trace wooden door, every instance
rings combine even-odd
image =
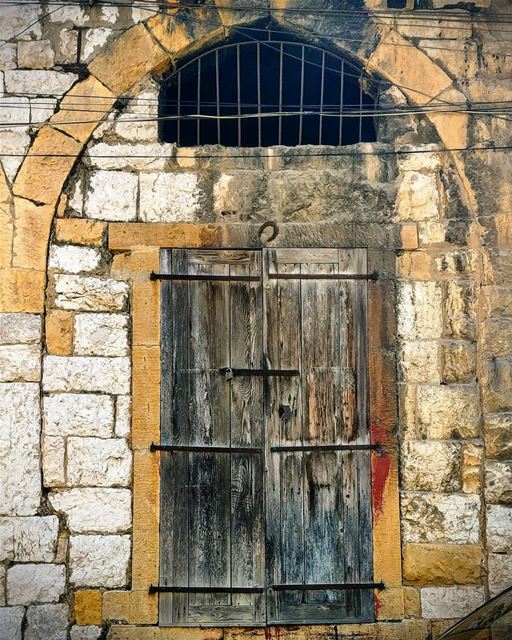
[[[358,621],[373,618],[373,590],[356,586],[372,580],[370,501],[370,460],[367,412],[366,297],[366,250],[273,250],[258,251],[202,250],[163,250],[161,270],[175,278],[162,285],[162,384],[161,443],[162,447],[160,625],[248,625]],[[342,279],[355,274],[360,279]]]

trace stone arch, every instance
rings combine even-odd
[[[89,76],[74,85],[61,100],[59,109],[38,132],[21,166],[10,191],[5,175],[0,171],[0,202],[7,213],[1,232],[2,261],[0,265],[3,272],[0,281],[0,311],[44,312],[45,273],[49,238],[53,216],[59,207],[62,188],[94,130],[113,107],[117,99],[148,74],[157,74],[168,68],[177,59],[221,38],[230,25],[250,22],[254,19],[250,12],[234,13],[230,10],[205,7],[201,12],[175,11],[153,17],[134,26],[117,38],[106,51],[99,54],[88,66]],[[456,91],[451,78],[433,61],[391,27],[379,28],[379,44],[368,54],[358,54],[367,69],[399,86],[411,103],[421,106],[426,104],[433,98],[450,101]],[[465,147],[467,139],[467,115],[463,113],[428,114],[444,146],[452,148]],[[459,174],[467,201],[472,204],[471,188],[464,172],[463,158],[455,152],[452,157]],[[72,105],[78,97],[82,108],[94,105],[94,113],[85,118],[82,111],[76,111]],[[290,3],[275,0],[273,7],[283,8]],[[301,24],[300,28],[307,32],[307,25]],[[70,124],[74,119],[81,123]]]

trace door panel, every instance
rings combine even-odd
[[[348,583],[372,582],[370,451],[346,449],[350,445],[366,445],[369,441],[367,412],[366,279],[337,279],[340,274],[366,274],[366,250],[311,250],[277,249],[260,251],[172,250],[162,251],[162,271],[197,279],[165,281],[162,285],[162,444],[196,448],[162,452],[161,585],[187,591],[160,594],[160,625],[208,625],[337,622],[371,620],[373,615],[373,589],[339,588]],[[227,451],[225,447],[256,449]],[[271,370],[286,371],[274,376]]]

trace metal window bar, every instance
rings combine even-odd
[[[202,446],[198,445],[165,445],[152,443],[148,449],[152,452],[160,451],[169,452],[208,453],[250,454],[261,454],[264,452],[263,448],[257,447],[238,447],[210,445],[206,445]]]
[[[150,585],[149,589],[149,593],[188,593],[211,594],[241,594],[262,593],[267,590],[274,591],[284,591],[288,590],[299,591],[332,590],[347,590],[370,589],[385,590],[385,582],[343,583],[305,584],[274,584],[267,587],[215,587],[209,586],[200,587],[178,586],[156,585]]]
[[[261,277],[257,276],[239,275],[238,276],[224,275],[196,274],[165,274],[152,272],[149,279],[153,281],[157,280],[178,281],[199,281],[234,282],[261,282]]]
[[[165,108],[173,109],[178,118],[176,127],[167,130],[173,139],[164,140],[188,146],[205,144],[201,137],[202,133],[208,131],[208,141],[211,142],[211,128],[201,126],[201,116],[214,113],[218,118],[227,117],[237,121],[237,129],[232,132],[232,141],[223,139],[224,144],[244,145],[250,122],[254,123],[254,137],[250,144],[262,145],[264,136],[266,144],[282,144],[285,136],[289,144],[304,144],[304,124],[313,118],[317,117],[317,129],[312,132],[319,144],[332,144],[343,145],[344,139],[343,125],[345,111],[352,108],[361,110],[351,120],[355,130],[350,142],[361,142],[364,135],[368,139],[368,127],[362,110],[370,105],[366,98],[363,86],[352,65],[339,56],[313,44],[305,44],[294,40],[274,39],[270,43],[265,41],[244,41],[226,44],[205,52],[183,64],[167,80],[174,88],[170,95],[163,93],[166,102],[161,104],[162,116],[166,115]],[[288,104],[284,93],[287,80],[285,65],[290,61],[299,75],[297,79],[299,104]],[[251,105],[242,102],[242,82],[250,82],[249,67],[252,63],[256,65],[257,104]],[[276,139],[268,141],[263,121],[267,108],[277,110],[278,127],[273,134]],[[278,82],[278,104],[263,105],[264,82]],[[195,128],[183,127],[180,119],[191,105],[195,105],[197,118]],[[326,93],[336,79],[339,75],[339,104],[326,103]],[[236,103],[222,103],[223,82],[236,87]],[[308,73],[320,75],[321,85],[317,96],[309,95],[309,84],[306,77]],[[285,129],[287,122],[285,113],[297,113],[298,129],[290,128],[295,134],[290,140]],[[338,131],[326,127],[326,106],[331,114],[339,115],[339,126]],[[268,46],[271,55],[275,56],[275,65],[262,70],[262,64],[267,64],[267,58],[262,57],[261,45]],[[226,131],[218,119],[216,125],[216,142],[220,144]],[[207,72],[215,74],[213,83],[202,86],[202,75]],[[344,105],[345,96],[355,95],[357,104]],[[195,83],[195,97],[185,90],[185,81],[193,88]],[[223,73],[223,62],[230,59],[228,67],[231,73]],[[320,62],[310,53],[320,54]],[[248,118],[247,125],[243,127],[241,120]],[[311,116],[308,111],[318,112]],[[345,69],[349,63],[350,73]]]

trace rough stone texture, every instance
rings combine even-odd
[[[24,122],[28,122],[30,118],[30,103],[28,98],[16,97],[2,97],[0,104],[0,120],[2,123],[2,132],[11,129],[15,132],[17,128],[16,123]]]
[[[418,417],[421,428],[428,438],[475,438],[480,434],[480,409],[477,385],[451,386],[425,386],[418,387],[417,396]]]
[[[485,469],[485,498],[487,503],[493,503],[512,504],[512,461],[504,462],[491,462],[486,462]]]
[[[13,344],[38,342],[41,337],[41,316],[32,314],[14,313],[0,313],[0,344]]]
[[[89,190],[86,194],[84,208],[85,215],[90,218],[114,221],[124,221],[135,220],[137,213],[136,207],[137,201],[138,179],[136,175],[131,173],[118,171],[97,171],[90,174]]]
[[[16,63],[17,45],[14,43],[3,42],[0,51],[0,70],[3,71],[7,69],[11,69],[16,68],[17,64]]]
[[[498,554],[490,553],[488,559],[489,586],[491,598],[511,586],[512,568],[512,555]]]
[[[129,169],[160,171],[164,171],[169,153],[169,145],[156,143],[150,144],[107,144],[101,142],[89,147],[87,156],[90,160],[91,166],[101,170],[110,170],[114,169],[118,170]],[[151,109],[153,107],[149,106],[147,108]],[[147,114],[143,118],[148,118]],[[134,126],[140,123],[134,123]],[[124,126],[128,126],[127,122]]]
[[[226,216],[235,214],[240,215],[247,214],[253,209],[253,202],[255,194],[260,194],[265,187],[264,176],[263,172],[257,171],[238,171],[230,174],[222,174],[215,183],[213,189],[213,201],[214,211],[217,216]]]
[[[53,603],[58,601],[65,589],[65,567],[61,565],[41,564],[19,564],[11,567],[7,573],[7,602],[11,605],[26,605],[36,603]]]
[[[70,634],[70,640],[99,640],[102,631],[101,627],[91,625],[83,626],[76,626],[71,627]]]
[[[131,526],[131,492],[126,489],[72,489],[61,491],[55,491],[50,494],[50,502],[56,511],[64,513],[67,517],[68,525],[71,533],[123,533],[129,530]]]
[[[75,320],[75,353],[82,355],[117,356],[128,355],[128,316],[118,314],[90,313],[88,314],[77,314]]]
[[[147,222],[190,222],[196,220],[200,207],[202,194],[199,188],[197,175],[192,173],[153,173],[140,175],[140,218]]]
[[[442,333],[442,318],[439,312],[441,307],[442,295],[441,287],[436,282],[402,282],[399,289],[398,310],[398,334],[405,339],[414,340],[419,339],[423,340],[440,338]]]
[[[71,273],[89,272],[93,271],[99,267],[101,260],[101,255],[99,251],[91,247],[87,247],[67,245],[65,246],[52,245],[50,248],[48,268]]]
[[[8,517],[0,518],[0,561],[6,560],[18,562],[53,562],[55,553],[59,526],[58,519],[54,516],[45,516],[43,517]]]
[[[0,640],[22,640],[22,625],[25,613],[25,609],[20,606],[16,607],[0,607]]]
[[[62,310],[54,309],[47,312],[45,320],[46,335],[45,336],[47,353],[53,355],[70,355],[73,350],[73,316],[72,312]]]
[[[127,302],[128,294],[128,287],[126,283],[113,280],[82,276],[55,275],[55,306],[68,310],[91,311],[111,311],[122,310]]]
[[[157,103],[159,88],[154,82],[146,84],[146,89],[137,94],[137,97],[129,103],[128,107],[119,115],[114,126],[114,130],[116,135],[131,142],[158,142],[158,123],[155,121],[145,121],[136,122],[137,119],[141,120],[153,118],[158,115]]]
[[[19,93],[22,94],[59,96],[65,94],[76,81],[78,77],[77,74],[46,70],[7,70],[5,73],[5,79],[6,91],[15,94]]]
[[[47,604],[49,605],[29,606],[27,612],[27,628],[24,636],[24,640],[67,640],[68,614],[68,604]]]
[[[77,624],[82,625],[99,625],[102,621],[102,615],[103,595],[101,591],[94,589],[81,589],[74,592],[74,611]]]
[[[484,450],[482,446],[471,443],[466,443],[463,448],[462,487],[464,493],[481,493],[481,485],[482,469],[484,454]]]
[[[406,172],[401,182],[397,196],[397,211],[401,220],[413,220],[415,221],[437,219],[440,213],[439,188],[436,176],[417,172],[410,171]]]
[[[442,379],[444,383],[467,383],[474,380],[476,373],[476,353],[473,345],[465,342],[449,342],[442,345],[442,356],[443,360]]]
[[[480,500],[479,496],[452,494],[443,494],[427,493],[423,494],[405,493],[402,497],[401,507],[403,536],[405,541],[416,543],[442,543],[465,544],[477,544],[479,540],[480,526],[479,522]]]
[[[93,436],[107,438],[112,436],[114,416],[113,402],[111,397],[102,395],[76,394],[56,394],[43,398],[43,429],[45,434],[59,436]]]
[[[83,33],[81,60],[83,62],[90,62],[106,43],[112,34],[112,29],[104,27],[100,27],[92,29],[85,29]]]
[[[66,483],[65,471],[66,467],[66,447],[64,438],[57,436],[43,436],[41,443],[42,464],[43,478],[43,483],[45,487],[62,486]]]
[[[482,397],[482,406],[485,413],[512,412],[512,358],[506,357],[495,357],[482,361],[480,378]]]
[[[2,160],[3,168],[8,179],[13,181],[23,160],[23,154],[25,154],[30,144],[30,138],[28,134],[28,128],[18,128],[10,132],[9,130],[3,131],[0,137],[0,154],[3,155]]]
[[[0,515],[34,515],[40,504],[41,492],[39,449],[40,416],[39,403],[39,389],[36,383],[12,383],[10,384],[0,384],[0,459],[2,463],[0,467]]]
[[[474,339],[476,329],[477,297],[472,286],[455,282],[447,282],[444,304],[446,319],[446,330],[452,338]]]
[[[487,415],[484,418],[484,437],[486,448],[486,456],[490,458],[503,459],[512,459],[512,413],[505,413],[501,414]]]
[[[58,219],[56,222],[56,240],[59,242],[76,244],[81,245],[101,245],[106,227],[106,224],[98,221],[71,218],[69,219]]]
[[[422,613],[425,618],[457,618],[465,616],[485,602],[485,593],[483,587],[456,586],[454,587],[428,587],[421,590],[421,599]]]
[[[476,545],[430,544],[405,544],[403,548],[403,576],[406,581],[419,585],[446,585],[476,583],[481,576],[482,572],[482,548]]]
[[[68,451],[67,478],[69,483],[75,486],[94,486],[98,487],[119,486],[129,486],[131,478],[131,454],[124,439],[74,438],[68,438]]]
[[[43,389],[47,392],[72,391],[99,392],[115,394],[127,394],[130,390],[130,359],[126,357],[103,358],[99,357],[70,357],[46,356],[44,362]]]
[[[15,6],[8,6],[3,9],[2,14],[2,22],[0,26],[0,40],[5,41],[13,39],[18,39],[27,40],[41,38],[41,24],[39,20],[41,14],[42,8],[37,5],[22,6],[17,7]]]
[[[128,437],[131,429],[131,398],[128,396],[118,396],[116,403],[115,434],[118,437]]]
[[[461,450],[459,445],[451,443],[406,441],[403,445],[402,452],[402,484],[404,489],[415,491],[456,491],[460,489],[461,485],[460,475],[461,471]]]
[[[71,582],[77,586],[103,587],[108,588],[121,587],[125,586],[127,570],[130,554],[130,536],[126,535],[121,536],[111,535],[79,535],[70,537],[70,556]]]
[[[487,542],[489,549],[495,552],[512,553],[512,507],[499,505],[492,505],[487,507]]]
[[[6,590],[5,591],[6,581],[6,567],[2,564],[0,567],[0,607],[4,607],[6,604],[6,600],[5,596]],[[0,617],[0,623],[1,621],[1,615]]]
[[[401,346],[400,366],[401,380],[410,383],[426,383],[435,384],[440,382],[439,361],[439,355],[440,349],[438,343],[431,341],[419,341],[415,342],[404,342]]]
[[[18,65],[20,68],[39,69],[50,69],[54,64],[55,56],[51,41],[49,40],[42,40],[38,41],[32,41],[20,42],[18,45]]]

